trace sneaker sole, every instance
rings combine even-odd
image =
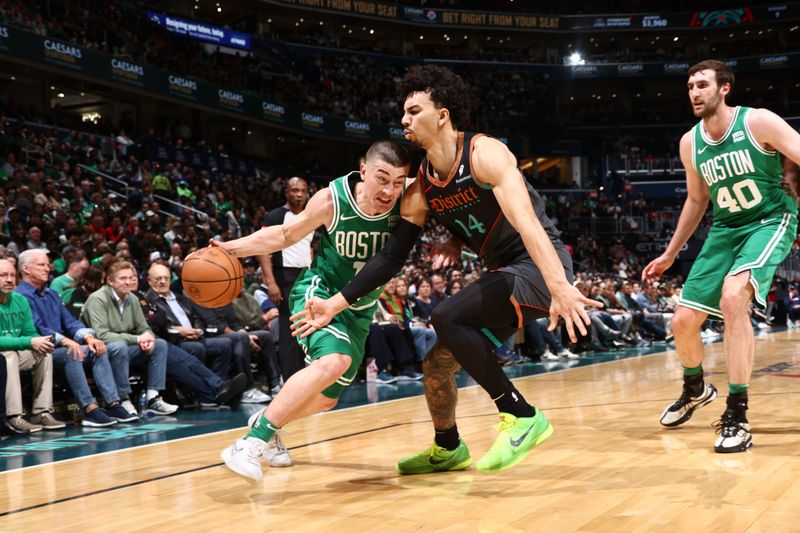
[[[459,471],[464,470],[470,467],[473,461],[471,457],[467,457],[466,459],[454,465],[444,469],[434,469],[426,471],[419,471],[415,472],[407,471],[403,471],[399,465],[400,464],[396,465],[396,471],[403,475],[415,475],[435,473],[454,471]]]
[[[255,479],[245,474],[242,470],[238,469],[229,462],[231,458],[230,455],[229,448],[227,448],[221,452],[220,456],[224,463],[224,466],[234,473],[245,479],[252,484],[256,485],[260,483],[263,479]]]
[[[84,419],[81,423],[82,428],[83,427],[108,427],[117,424],[116,420],[113,421],[108,423],[104,423],[88,422]]]
[[[716,399],[718,394],[716,388],[712,386],[713,390],[712,394],[707,399],[693,407],[684,414],[684,416],[673,422],[664,424],[663,419],[667,412],[669,407],[662,413],[660,421],[661,425],[665,427],[676,427],[685,423],[690,420],[695,411],[707,405]]]
[[[552,436],[554,430],[552,425],[548,423],[547,428],[539,435],[536,438],[528,448],[519,454],[509,463],[498,468],[491,469],[483,468],[477,465],[477,470],[487,473],[495,473],[507,470],[515,466],[527,457],[527,456],[531,450],[545,441]]]
[[[738,446],[728,448],[715,446],[715,453],[738,453],[746,451],[753,446],[752,437],[750,437],[747,441],[743,443]]]
[[[165,416],[170,415],[175,413],[179,409],[175,409],[170,411],[159,411],[152,409],[147,409],[146,413],[150,416]]]

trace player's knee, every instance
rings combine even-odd
[[[673,333],[677,335],[689,334],[697,332],[705,319],[691,310],[684,307],[679,307],[673,317],[671,323]]]
[[[741,313],[745,313],[748,311],[750,300],[749,300],[747,291],[736,291],[731,289],[727,290],[723,289],[722,295],[720,301],[720,309],[725,317]]]
[[[351,362],[351,358],[349,355],[336,353],[328,355],[316,361],[317,367],[318,368],[334,381],[344,374],[350,366]]]

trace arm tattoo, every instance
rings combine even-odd
[[[451,351],[438,342],[430,351],[423,362],[424,386],[426,399],[435,430],[443,430],[451,428],[456,425],[455,415],[457,400],[457,387],[455,375],[460,368]]]

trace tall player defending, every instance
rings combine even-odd
[[[589,318],[583,306],[603,304],[586,299],[571,285],[572,263],[553,223],[545,216],[543,199],[525,182],[516,166],[516,160],[503,143],[481,134],[467,134],[458,130],[468,118],[469,87],[449,69],[435,66],[413,67],[399,84],[400,97],[405,98],[403,123],[405,138],[426,152],[417,180],[410,186],[402,201],[404,220],[399,223],[388,249],[371,261],[347,287],[328,301],[313,299],[296,331],[301,336],[324,325],[330,318],[376,286],[386,282],[401,267],[413,244],[429,211],[459,239],[448,242],[435,253],[434,269],[457,262],[463,243],[476,252],[491,271],[439,305],[431,316],[439,341],[426,356],[423,366],[425,393],[435,430],[435,442],[430,448],[399,461],[396,469],[406,475],[468,468],[473,460],[456,427],[455,411],[457,400],[456,373],[461,365],[489,394],[500,412],[499,435],[491,449],[476,463],[479,470],[490,472],[502,471],[519,463],[531,449],[551,436],[553,429],[542,413],[528,403],[496,362],[493,344],[506,339],[525,323],[550,313],[552,330],[559,316],[564,317],[570,337],[575,340],[574,325],[585,335]],[[405,217],[405,213],[414,213],[417,218]]]
[[[405,148],[393,142],[379,141],[370,147],[360,171],[336,179],[312,197],[305,210],[284,224],[264,228],[246,237],[228,242],[212,242],[239,257],[267,254],[292,245],[317,228],[324,227],[319,250],[310,268],[303,270],[290,292],[290,307],[295,313],[301,310],[312,296],[328,297],[341,289],[372,256],[380,251],[401,216],[397,201],[403,192],[411,160]],[[351,382],[363,359],[365,343],[380,290],[376,289],[357,301],[326,327],[306,338],[300,339],[309,365],[293,374],[273,400],[257,419],[247,434],[222,452],[223,461],[233,472],[259,483],[263,476],[260,459],[266,445],[278,429],[290,421],[333,408],[340,394]]]
[[[680,154],[686,173],[688,195],[675,232],[665,252],[645,267],[642,278],[646,281],[658,279],[671,265],[704,216],[710,198],[712,202],[713,221],[711,230],[684,286],[672,324],[677,352],[684,370],[683,392],[677,401],[665,409],[660,420],[664,426],[675,427],[688,421],[695,410],[713,401],[718,393],[712,384],[704,382],[702,365],[704,353],[699,329],[709,314],[725,320],[724,351],[728,370],[729,392],[726,408],[719,422],[715,450],[720,453],[743,452],[753,445],[746,413],[748,406],[748,390],[754,355],[754,339],[749,310],[752,301],[763,309],[777,265],[786,257],[797,234],[797,205],[781,186],[780,151],[794,161],[800,161],[800,135],[778,116],[768,110],[728,106],[725,101],[734,83],[734,73],[725,63],[708,59],[689,68],[688,91],[694,114],[703,119],[680,139]]]

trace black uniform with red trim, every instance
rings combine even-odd
[[[479,182],[474,178],[470,163],[475,142],[485,135],[478,133],[458,133],[457,159],[444,181],[437,179],[427,158],[423,160],[418,174],[430,213],[443,225],[469,248],[476,252],[489,269],[511,272],[517,276],[512,301],[516,307],[520,325],[534,318],[546,315],[549,308],[550,296],[541,273],[531,259],[521,237],[504,215],[490,186]],[[529,183],[525,182],[536,215],[555,248],[571,283],[573,278],[571,257],[559,239],[559,231],[545,213],[544,201]]]

